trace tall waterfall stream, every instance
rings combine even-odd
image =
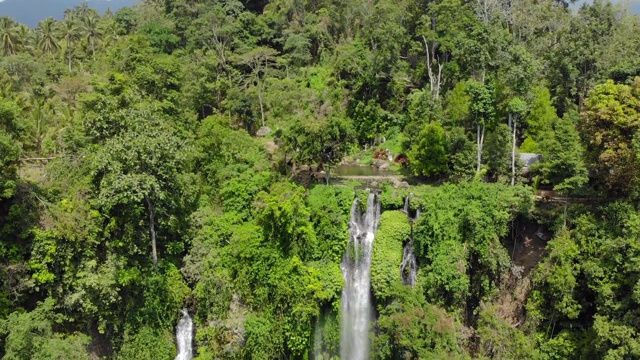
[[[341,267],[345,283],[341,298],[341,359],[358,360],[367,360],[369,353],[369,327],[373,312],[371,301],[370,286],[370,272],[374,237],[380,214],[380,204],[375,194],[369,193],[366,210],[363,214],[358,199],[354,200],[351,210],[351,216],[349,225],[350,237],[346,252],[341,263]]]
[[[182,310],[183,315],[178,324],[176,328],[176,338],[178,350],[178,353],[174,360],[193,360],[193,351],[192,347],[193,335],[193,323],[191,318],[186,310]]]

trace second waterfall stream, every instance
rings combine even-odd
[[[370,284],[370,273],[374,238],[380,214],[380,204],[375,193],[370,193],[366,205],[366,210],[363,214],[358,199],[354,200],[351,210],[349,227],[350,237],[341,265],[342,272],[345,283],[341,298],[341,359],[358,360],[367,360],[369,355],[369,327],[373,312],[371,301]]]

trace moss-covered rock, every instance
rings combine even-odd
[[[379,197],[379,199],[383,211],[398,210],[403,208],[406,196],[409,195],[410,191],[406,189],[396,189],[392,186],[386,183],[382,188],[382,192]]]
[[[383,306],[387,300],[393,297],[396,292],[394,289],[397,286],[403,286],[401,280],[399,267],[402,261],[403,251],[403,242],[408,241],[411,235],[411,227],[406,215],[399,211],[386,211],[381,216],[373,247],[371,274],[371,285],[376,302],[379,307]]]

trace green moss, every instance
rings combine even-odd
[[[367,205],[368,201],[368,197],[370,192],[369,190],[365,190],[359,189],[355,191],[355,195],[358,200],[359,205],[362,212],[365,212],[366,210]]]
[[[411,234],[411,227],[405,214],[399,211],[387,211],[382,214],[380,218],[379,227],[376,233],[373,249],[371,272],[371,284],[374,296],[379,307],[394,296],[397,292],[393,287],[402,286],[400,275],[399,267],[402,261],[403,251],[403,242],[407,241]]]
[[[392,210],[398,210],[403,208],[406,196],[409,195],[410,191],[406,189],[396,189],[390,184],[384,184],[382,187],[382,192],[379,197],[382,207],[383,211]]]

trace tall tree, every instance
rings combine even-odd
[[[158,257],[157,234],[164,234],[163,238],[169,240],[172,233],[171,224],[176,222],[171,219],[187,198],[181,194],[180,180],[185,164],[186,149],[184,143],[170,126],[159,118],[157,110],[152,108],[135,109],[129,113],[126,129],[106,141],[103,147],[96,156],[94,179],[97,186],[99,204],[104,211],[123,225],[130,224],[135,227],[146,222],[151,246],[153,265],[157,267]]]
[[[117,41],[120,36],[119,34],[121,30],[118,23],[112,19],[109,19],[104,27],[104,31],[103,38],[104,46],[108,46],[112,44]]]
[[[613,27],[619,16],[616,9],[610,1],[598,0],[591,3],[585,3],[581,6],[576,15],[570,18],[568,25],[559,35],[559,43],[551,49],[549,69],[550,88],[554,90],[555,104],[561,115],[570,108],[570,103],[577,103],[581,111],[588,93],[601,77],[605,70],[599,67],[600,59],[607,48],[606,44],[610,39]]]
[[[434,121],[425,126],[418,137],[418,141],[412,148],[408,155],[411,168],[416,175],[429,176],[441,175],[446,172],[448,165],[448,159],[446,149],[446,142],[444,130],[440,122]]]
[[[30,47],[30,42],[32,34],[32,30],[27,26],[23,24],[19,24],[16,30],[17,50],[20,51],[27,51],[31,50]]]
[[[53,118],[53,114],[50,103],[32,93],[23,109],[23,112],[27,120],[26,133],[31,143],[28,147],[32,148],[36,155],[40,155],[44,154],[42,146],[51,125]]]
[[[251,77],[257,89],[261,118],[262,127],[265,127],[265,111],[263,101],[265,86],[265,79],[270,63],[274,61],[274,57],[279,53],[275,50],[267,47],[258,47],[240,56],[240,62],[250,67],[251,71]]]
[[[568,112],[562,119],[558,120],[555,124],[553,133],[549,133],[547,139],[542,142],[543,154],[543,160],[535,167],[541,171],[544,183],[550,183],[554,185],[554,190],[565,196],[564,217],[564,222],[565,228],[567,221],[567,208],[569,196],[584,185],[588,181],[587,170],[584,160],[584,150],[580,140],[579,134],[575,127],[574,122]]]
[[[13,196],[16,189],[16,185],[18,162],[21,151],[21,145],[17,140],[19,133],[17,118],[17,106],[12,102],[0,97],[0,203],[4,200]]]
[[[6,16],[0,18],[0,43],[2,47],[4,54],[8,56],[15,54],[18,46],[17,30],[15,22],[10,18]]]
[[[75,41],[79,38],[80,34],[76,19],[72,16],[68,16],[61,24],[60,29],[60,35],[66,42],[68,66],[69,72],[73,71],[72,70],[72,62],[73,46]]]
[[[516,144],[518,124],[518,120],[524,118],[526,111],[526,105],[522,99],[515,97],[510,101],[508,105],[509,119],[509,125],[511,129],[512,135],[511,167],[512,171],[511,184],[513,186],[515,185],[516,163]]]
[[[487,125],[494,119],[495,109],[493,99],[492,88],[482,83],[475,81],[469,81],[467,84],[467,91],[471,98],[471,103],[469,107],[469,111],[475,123],[476,129],[477,163],[476,172],[480,174],[482,162],[482,154],[486,131]]]
[[[619,193],[625,193],[636,190],[640,180],[640,160],[637,155],[640,148],[639,142],[640,124],[637,119],[640,112],[640,77],[636,77],[632,85],[616,84],[612,81],[596,86],[587,99],[579,126],[581,134],[586,143],[586,148],[590,167],[594,170],[594,175],[603,182],[608,190]]]
[[[526,121],[525,139],[522,146],[522,152],[529,152],[538,153],[542,150],[539,145],[543,140],[549,136],[558,117],[556,110],[552,103],[551,95],[548,89],[544,86],[536,86],[532,92],[532,97],[529,108],[529,111],[525,119]]]
[[[102,30],[99,24],[99,18],[93,14],[90,13],[85,16],[81,18],[82,24],[82,28],[84,35],[90,46],[92,53],[93,60],[95,61],[95,44],[102,36]]]
[[[57,51],[61,47],[57,41],[56,20],[50,17],[38,24],[37,32],[41,35],[38,44],[40,50],[44,53],[49,53]]]

